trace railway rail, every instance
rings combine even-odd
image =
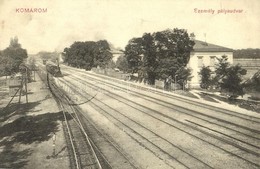
[[[189,99],[174,95],[173,94],[169,92],[165,92],[161,90],[157,90],[156,88],[145,86],[139,85],[135,83],[131,82],[124,81],[114,78],[98,74],[84,71],[74,68],[69,68],[72,70],[77,70],[77,74],[78,73],[82,75],[88,75],[102,78],[104,80],[116,81],[119,84],[126,85],[124,86],[132,87],[137,89],[141,89],[144,91],[148,91],[152,93],[155,93],[162,96],[166,96],[175,100],[177,100],[195,105],[200,107],[205,108],[212,111],[213,110],[217,111],[219,113],[228,114],[231,116],[237,116],[242,118],[249,119],[256,122],[260,123],[260,117],[252,116],[244,114],[239,113],[235,111],[229,109],[229,110],[223,108],[218,106],[209,105],[201,103],[200,101],[190,100]]]
[[[144,95],[137,92],[133,90],[131,90],[131,94],[136,96],[139,97],[145,98],[145,99],[150,101],[150,102],[158,104],[162,106],[170,108],[181,112],[190,116],[192,116],[198,119],[217,125],[221,127],[228,128],[226,125],[220,125],[213,122],[211,122],[201,117],[206,117],[211,119],[215,119],[216,121],[221,122],[225,124],[229,124],[235,126],[235,127],[239,127],[250,132],[255,135],[255,133],[260,133],[260,131],[255,129],[249,128],[249,127],[234,123],[230,121],[225,120],[218,117],[216,117],[210,114],[210,111],[206,111],[206,113],[202,113],[198,111],[194,110],[189,109],[191,108],[186,108],[179,105],[173,104],[167,101],[159,100],[154,97],[152,97],[148,95]],[[247,121],[251,123],[260,124],[260,123],[254,120],[241,118],[242,119]],[[251,135],[251,136],[244,133],[246,135],[253,138],[260,139],[256,137],[255,137]],[[118,89],[123,91],[123,88],[121,87],[117,87]],[[237,130],[229,128],[231,130],[239,132]],[[115,86],[111,85],[111,87],[115,88]],[[194,111],[195,113],[199,116],[194,115]],[[191,114],[190,112],[192,111],[193,113]],[[99,83],[102,83],[102,82],[99,81]],[[239,118],[241,117],[237,117],[235,118]],[[103,83],[103,84],[108,85],[104,83]],[[128,90],[129,92],[129,89]]]
[[[233,137],[226,138],[226,137],[230,136],[224,133],[216,132],[211,129],[211,131],[205,130],[205,126],[203,126],[199,124],[193,124],[196,122],[188,121],[190,124],[185,123],[166,115],[165,115],[158,111],[156,113],[156,111],[145,106],[139,104],[139,105],[135,102],[132,101],[125,98],[120,97],[120,95],[113,94],[109,93],[109,97],[113,97],[113,99],[117,100],[126,104],[134,109],[138,109],[139,112],[142,112],[147,114],[148,116],[147,110],[151,111],[159,116],[153,116],[153,118],[158,119],[156,120],[162,121],[170,126],[182,131],[196,138],[222,150],[223,151],[236,157],[246,161],[247,162],[256,167],[259,167],[259,164],[254,161],[250,160],[247,159],[247,156],[243,155],[238,155],[228,150],[224,147],[222,147],[218,144],[214,143],[214,139],[223,142],[226,144],[231,145],[237,149],[238,151],[242,151],[247,154],[245,155],[253,155],[256,160],[258,159],[259,155],[255,150],[255,149],[259,149],[258,144],[252,144],[242,140]],[[238,126],[242,128],[242,130],[241,131],[237,131],[237,133],[244,134],[246,135],[248,133],[244,133],[243,130],[249,130],[246,132],[252,132],[252,134],[258,131],[253,129],[252,129],[238,125]],[[104,83],[104,81],[100,81],[94,78],[95,82],[91,83],[86,81],[80,82],[82,83],[89,86],[90,87],[94,87],[93,83],[95,84],[98,82],[99,83]],[[213,138],[213,139],[209,140],[203,138],[199,138],[196,134],[193,133],[202,133]],[[244,120],[251,120],[251,117],[247,115],[241,114],[243,116],[236,116],[236,118],[240,118]],[[164,105],[168,104],[169,108],[173,109],[176,105],[173,107],[170,103],[162,103],[163,107]],[[117,88],[118,90],[122,90],[126,91],[130,89],[124,89],[117,86],[113,86],[113,88]],[[251,134],[250,137],[256,140],[256,143],[259,143],[259,138],[257,137],[253,137]],[[179,124],[178,126],[168,122],[166,122],[170,120],[169,119]],[[186,128],[192,129],[193,132],[188,132],[183,129],[188,129]],[[215,118],[211,116],[209,117],[208,117],[202,114],[199,115],[201,115],[207,118]],[[186,109],[186,114],[190,116],[192,116],[192,114],[187,112],[187,110]],[[95,86],[94,90],[98,90],[97,84]],[[258,122],[253,119],[252,122],[258,124]],[[233,126],[231,131],[236,132],[236,131]],[[192,113],[195,113],[194,112],[198,114],[200,112],[193,111]],[[222,123],[229,123],[226,121],[221,121]],[[204,164],[210,169],[210,165]],[[92,79],[90,78],[92,77],[87,76],[88,80]],[[106,109],[112,110],[112,108],[107,107]],[[203,117],[196,116],[194,117],[199,118],[203,119],[201,118]],[[150,97],[150,101],[155,98]],[[220,121],[221,119],[215,119],[216,121]],[[134,93],[132,90],[131,92],[135,94],[138,95],[138,93]],[[104,107],[102,112],[106,112],[105,111]],[[245,145],[240,146],[242,145],[239,144],[244,143]],[[145,98],[149,98],[146,94]],[[203,160],[199,163],[203,164]],[[122,126],[125,123],[121,122]],[[109,82],[105,84],[108,86]],[[70,85],[71,88],[74,85]],[[106,89],[98,89],[100,90],[104,90]],[[228,116],[231,113],[227,113]],[[221,126],[224,128],[224,124]],[[170,141],[168,141],[168,144],[170,144]],[[235,140],[235,143],[231,142]],[[179,146],[175,146],[176,149]],[[74,81],[77,77],[75,76]],[[106,115],[108,116],[113,117],[110,115]],[[81,92],[82,97],[84,97],[84,95],[83,96]],[[137,122],[135,121],[131,120],[133,121],[131,122]],[[74,79],[71,76],[72,80]],[[88,94],[86,93],[85,93],[86,96]],[[150,116],[152,116],[151,114],[150,112]],[[234,124],[230,124],[228,125],[232,125]],[[97,105],[96,108],[98,109]],[[170,145],[173,146],[174,148],[174,145]],[[185,165],[181,165],[184,166],[185,168]],[[76,80],[79,81],[79,79]],[[66,83],[65,80],[64,83]],[[164,120],[161,119],[164,118]],[[178,159],[175,160],[178,161]],[[112,85],[114,84],[109,84]],[[121,112],[116,112],[119,113]],[[128,117],[123,117],[126,118]],[[116,119],[115,117],[114,120]],[[152,133],[155,134],[157,133]],[[250,148],[251,145],[251,150]]]
[[[224,120],[226,119],[218,118],[222,115],[219,115],[218,109],[212,109],[214,110],[207,109],[204,111],[205,113],[200,112],[195,110],[188,107],[183,107],[179,105],[175,104],[171,102],[162,100],[158,100],[157,98],[145,93],[140,94],[140,93],[134,90],[127,87],[115,86],[115,85],[108,82],[105,82],[95,78],[84,75],[82,76],[85,77],[93,81],[93,80],[99,83],[101,83],[107,86],[109,86],[113,88],[117,88],[118,90],[125,91],[129,92],[130,91],[133,95],[145,97],[145,99],[150,101],[154,103],[160,104],[167,107],[171,106],[170,108],[181,110],[186,110],[186,112],[190,111],[195,112],[201,116],[203,117],[214,118],[216,121],[226,123],[224,124],[229,124],[234,126],[244,128],[242,129],[248,130],[253,132],[253,134],[258,133],[259,135],[260,131],[258,130],[253,129],[251,128],[246,127],[248,126],[239,125],[230,121]],[[259,118],[257,117],[256,117],[245,115],[245,116],[249,118],[246,118],[238,116],[233,116],[228,113],[224,115],[227,115],[233,118],[237,118],[248,121],[249,122],[256,125],[260,124],[260,121],[256,120]],[[184,100],[186,101],[183,102],[191,104],[194,102]],[[204,108],[204,106],[202,103],[200,106],[200,110],[202,108]],[[195,117],[199,118],[203,120],[203,119],[198,116]],[[191,116],[192,116],[192,114],[188,114]],[[166,97],[168,97],[169,98],[167,94]],[[196,105],[197,105],[196,101],[195,104]],[[208,107],[208,105],[205,106]],[[217,118],[216,116],[217,113]]]
[[[135,135],[128,134],[128,136],[129,136],[136,141],[141,145],[152,152],[152,153],[160,158],[164,159],[165,157],[160,156],[156,151],[151,149],[141,141],[140,142],[138,138],[135,137],[138,137],[144,140],[157,149],[166,154],[167,158],[175,159],[179,164],[177,164],[178,168],[190,168],[183,163],[179,161],[178,160],[178,159],[155,144],[147,139],[143,136],[128,126],[124,124],[125,123],[117,119],[117,117],[112,115],[109,111],[110,110],[117,111],[106,104],[100,105],[93,102],[91,102],[90,105],[100,112],[104,112],[102,114],[104,115],[113,121],[113,120],[117,120],[115,121],[120,122],[121,125],[119,125],[115,123],[113,123],[121,129],[121,130],[125,131],[126,129],[127,128],[132,131]],[[168,164],[171,168],[175,168],[176,167],[176,163],[175,165],[170,164],[172,163],[167,161],[166,159],[167,166]],[[83,96],[81,97],[85,97],[88,95],[85,91],[84,93],[76,93]],[[76,90],[73,91],[77,92]],[[121,112],[116,111],[119,113]],[[105,105],[106,107],[103,106]],[[70,87],[72,87],[71,85]],[[111,118],[112,116],[112,120]],[[123,126],[125,127],[122,127]]]
[[[213,110],[218,112],[219,113],[227,115],[234,117],[238,117],[243,119],[252,121],[260,124],[260,117],[251,116],[234,111],[225,109],[221,107],[218,107],[211,105],[204,104],[198,101],[190,100],[186,99],[188,98],[184,98],[177,96],[173,95],[168,92],[163,92],[160,90],[144,86],[142,86],[129,82],[128,82],[113,78],[102,75],[97,74],[93,74],[89,72],[86,72],[85,75],[87,74],[92,76],[93,79],[93,76],[100,77],[100,78],[114,81],[118,82],[120,84],[126,85],[134,88],[141,89],[145,91],[147,91],[158,94],[158,95],[165,96],[172,99],[181,101],[186,103],[190,103],[193,105],[195,105],[205,109],[208,110],[212,111]],[[101,81],[96,78],[94,78],[100,82],[104,82],[105,81]],[[106,80],[106,84],[109,84],[108,80],[107,82]],[[83,76],[84,74],[84,72],[83,74],[81,73]],[[120,87],[123,89],[125,88]],[[131,91],[133,91],[132,89]],[[89,76],[88,77],[89,79]]]
[[[235,131],[236,131],[239,133],[259,140],[259,138],[254,136],[256,134],[254,133],[258,133],[259,135],[260,131],[258,129],[257,131],[257,126],[255,127],[256,129],[249,128],[249,127],[233,123],[223,119],[209,115],[211,112],[203,113],[196,111],[192,110],[193,114],[189,113],[190,109],[188,108],[182,107],[178,105],[174,104],[171,103],[167,101],[159,100],[156,98],[152,97],[148,95],[144,95],[137,92],[133,90],[131,90],[131,94],[137,96],[137,97],[141,97],[145,99],[150,101],[150,102],[158,104],[166,107],[180,111],[183,113],[201,120],[208,122],[212,124],[219,125],[217,126],[221,127]],[[226,127],[226,124],[228,124],[232,125],[236,127],[239,127],[250,132],[252,132],[253,135],[249,135],[245,133],[241,133],[241,132],[231,128]],[[219,122],[225,123],[225,125],[220,125],[209,121],[204,118],[200,118],[202,117],[206,117],[212,119],[214,119]],[[248,119],[240,118],[247,121],[251,123],[260,124],[260,123],[250,119]],[[118,88],[118,90],[125,90],[121,87],[116,87],[113,85],[109,85],[114,88]],[[107,85],[106,83],[94,79],[96,83],[97,82],[102,83],[106,85]],[[199,115],[200,116],[195,116],[194,113],[194,112]],[[89,80],[92,78],[90,77],[87,79]],[[239,118],[241,117],[237,117],[235,118]],[[127,89],[128,91],[130,90],[128,89]],[[183,111],[184,110],[186,111]]]
[[[122,168],[120,166],[124,166],[125,169],[138,169],[139,167],[132,158],[128,156],[126,152],[116,145],[112,138],[107,136],[86,116],[84,114],[80,108],[66,93],[63,89],[58,88],[56,84],[52,81],[48,81],[47,77],[41,75],[42,80],[48,82],[47,86],[48,86],[53,94],[56,101],[60,107],[64,115],[64,130],[67,135],[67,141],[70,146],[70,153],[72,168],[93,168],[104,168],[108,169],[113,168]],[[106,152],[108,149],[110,153],[109,156],[116,159],[110,159],[110,162],[106,159],[110,157],[105,156],[100,147],[106,147]],[[84,102],[85,104],[88,100]],[[41,70],[44,72],[44,69]]]
[[[41,79],[46,82],[46,85],[50,90],[62,113],[63,113],[64,119],[63,126],[68,147],[70,160],[71,168],[80,169],[90,168],[97,169],[101,169],[102,167],[99,159],[97,156],[95,151],[93,147],[93,143],[91,143],[79,119],[76,111],[73,107],[68,104],[67,104],[69,100],[67,97],[55,84],[51,83],[47,74],[47,78],[43,77],[44,75],[45,74],[40,74]],[[107,166],[109,164],[102,164]]]

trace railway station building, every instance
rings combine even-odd
[[[229,63],[233,64],[233,49],[228,48],[221,46],[220,46],[197,40],[194,40],[195,44],[193,48],[193,50],[190,54],[190,60],[187,66],[187,67],[192,69],[192,74],[193,78],[188,82],[189,86],[189,88],[200,88],[200,84],[201,78],[199,74],[200,71],[203,66],[208,66],[213,70],[215,69],[215,65],[217,61],[216,57],[217,58],[221,58],[222,56],[226,56],[228,60]]]

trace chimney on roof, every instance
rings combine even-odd
[[[208,45],[206,39],[206,33],[204,33],[205,43],[204,43],[207,47]]]

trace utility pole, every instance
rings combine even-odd
[[[20,85],[19,99],[19,105],[21,101],[21,97],[23,88],[23,79],[24,79],[22,75],[21,87]]]
[[[20,104],[21,96],[23,87],[23,83],[25,85],[26,99],[26,103],[28,103],[28,93],[27,89],[28,77],[28,67],[23,64],[19,66],[20,70],[22,74],[22,82],[19,98],[19,102]]]
[[[206,34],[206,33],[204,33],[205,42],[207,45]]]

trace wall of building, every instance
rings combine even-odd
[[[190,60],[187,66],[192,69],[192,74],[193,78],[189,82],[189,87],[192,88],[199,88],[200,86],[200,75],[198,74],[200,71],[203,65],[206,66],[210,66],[212,70],[214,70],[215,62],[216,64],[217,60],[216,58],[220,58],[224,55],[227,56],[228,60],[232,65],[233,63],[233,52],[191,52],[190,56]],[[210,58],[214,58],[214,62],[213,59]]]

